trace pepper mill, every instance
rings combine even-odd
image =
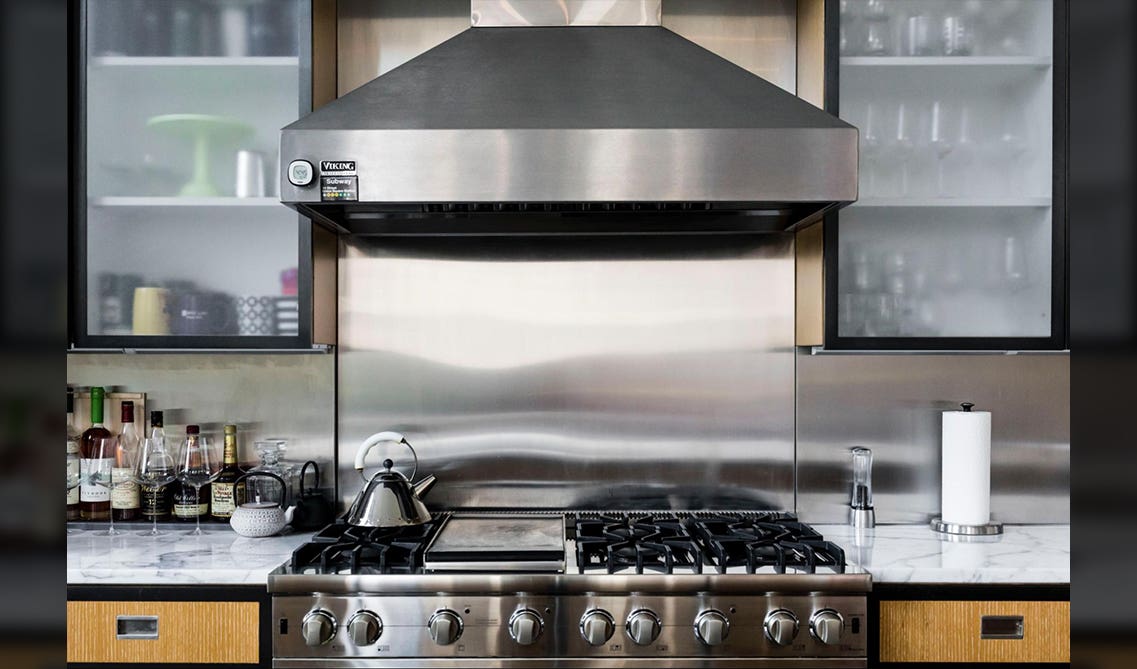
[[[852,492],[850,504],[850,525],[856,528],[875,528],[875,514],[872,501],[871,471],[872,467],[872,450],[862,447],[856,447],[852,449],[853,469],[853,477]]]

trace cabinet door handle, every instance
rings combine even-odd
[[[1015,616],[981,616],[981,639],[1024,639],[1024,618],[1020,615]]]
[[[158,616],[144,616],[120,615],[116,618],[116,639],[145,639],[154,640],[159,638],[158,621]]]

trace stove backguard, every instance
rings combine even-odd
[[[361,487],[351,465],[357,444],[373,432],[391,428],[405,433],[420,455],[420,471],[439,477],[426,500],[434,508],[659,509],[794,509],[794,260],[791,234],[711,236],[421,237],[354,237],[341,239],[338,395],[339,494],[345,507]],[[404,452],[375,448],[369,462],[376,466],[387,454],[401,463]]]

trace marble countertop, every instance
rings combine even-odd
[[[157,537],[143,536],[138,533],[150,528],[133,525],[122,535],[104,536],[105,530],[80,530],[67,536],[67,581],[68,585],[151,584],[172,585],[205,584],[267,584],[267,574],[288,559],[293,550],[311,537],[311,533],[295,533],[256,539],[241,537],[226,526],[209,527],[201,537],[186,536],[187,528],[182,525],[159,528],[167,533]]]
[[[846,561],[870,573],[874,583],[979,584],[1068,584],[1070,580],[1070,525],[1033,525],[1005,526],[1003,534],[984,538],[944,538],[925,525],[883,525],[870,530],[858,530],[846,525],[813,525],[826,539],[838,544],[846,551]]]
[[[889,525],[858,531],[846,525],[813,525],[823,536],[844,548],[848,564],[870,573],[875,583],[976,583],[991,584],[1038,583],[1067,584],[1070,579],[1070,529],[1068,525],[1006,526],[1004,535],[984,539],[963,541],[943,539],[924,525]],[[185,526],[162,527],[167,534],[158,537],[140,536],[141,526],[131,526],[125,535],[109,536],[98,534],[106,530],[82,530],[67,536],[67,584],[267,584],[267,574],[288,559],[293,550],[312,536],[307,532],[260,539],[243,538],[225,527],[212,527],[201,537],[186,536]]]

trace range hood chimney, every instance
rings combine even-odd
[[[807,225],[857,198],[857,129],[780,88],[660,26],[660,0],[474,0],[471,28],[284,128],[281,137],[281,202],[328,226],[350,233],[404,234],[784,231]]]

